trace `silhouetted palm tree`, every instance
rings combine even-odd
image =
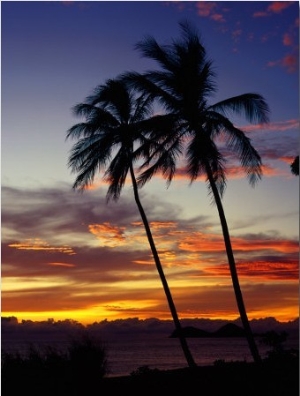
[[[132,86],[156,99],[161,106],[166,110],[168,116],[177,120],[177,126],[171,135],[166,133],[156,133],[153,137],[164,146],[163,156],[158,160],[153,155],[145,163],[148,167],[138,180],[141,184],[146,183],[160,168],[166,168],[165,160],[175,149],[179,154],[186,145],[187,170],[193,182],[199,175],[205,175],[209,190],[212,194],[218,210],[237,304],[251,353],[255,362],[261,361],[247,315],[239,282],[228,227],[221,200],[226,184],[226,173],[224,147],[218,148],[217,138],[222,138],[226,147],[232,151],[238,158],[249,179],[250,184],[254,185],[261,176],[261,158],[243,131],[235,127],[227,116],[231,114],[244,115],[247,120],[251,122],[263,123],[268,122],[268,107],[263,97],[255,93],[249,93],[229,98],[212,105],[208,103],[209,96],[216,91],[211,61],[207,60],[206,53],[198,34],[187,22],[180,23],[182,37],[178,41],[173,40],[170,45],[159,45],[153,37],[149,36],[137,44],[136,48],[146,57],[156,61],[161,69],[148,71],[142,75],[138,73],[127,73],[124,77],[128,83]],[[171,181],[175,170],[174,166],[169,172],[163,171]]]
[[[162,267],[146,215],[140,200],[134,168],[134,163],[140,158],[149,155],[150,145],[144,133],[145,128],[151,130],[158,124],[151,117],[151,101],[145,96],[136,97],[120,80],[109,80],[103,85],[96,88],[93,95],[86,98],[86,102],[73,107],[75,115],[85,117],[86,121],[75,125],[68,130],[67,138],[78,139],[77,143],[73,146],[69,159],[69,165],[74,173],[78,173],[73,188],[84,189],[93,182],[96,173],[105,170],[104,178],[109,184],[107,199],[118,200],[128,174],[130,174],[136,204],[140,213],[155,263],[164,289],[175,326],[178,331],[181,345],[188,364],[191,368],[196,365],[191,354],[184,336],[173,299]],[[160,124],[166,126],[166,123]]]
[[[291,171],[294,175],[299,176],[299,156],[300,155],[296,156],[290,166],[291,170]]]

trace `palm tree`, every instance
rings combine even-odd
[[[268,106],[261,95],[254,93],[249,93],[229,98],[212,105],[208,103],[210,95],[216,91],[212,62],[207,59],[206,51],[200,40],[198,33],[186,22],[180,23],[182,37],[178,41],[173,40],[170,45],[159,45],[153,37],[149,36],[137,43],[136,48],[146,57],[156,61],[161,68],[157,70],[151,70],[143,74],[135,73],[127,73],[124,77],[128,84],[156,99],[165,110],[167,115],[177,121],[177,128],[170,134],[159,132],[151,136],[164,146],[164,156],[158,159],[156,155],[151,155],[145,163],[148,167],[138,180],[141,185],[147,181],[159,170],[166,167],[165,160],[174,150],[181,151],[183,146],[186,146],[187,171],[192,181],[196,180],[200,175],[205,175],[209,190],[213,195],[219,214],[230,271],[237,304],[251,353],[255,362],[261,362],[261,360],[248,319],[238,278],[236,266],[227,223],[221,200],[226,186],[226,173],[224,147],[218,147],[218,138],[222,137],[225,142],[225,147],[236,155],[248,177],[251,185],[255,184],[262,176],[261,158],[243,131],[233,125],[228,116],[232,114],[243,115],[250,122],[264,123],[268,122]],[[172,168],[166,176],[171,180],[176,169]]]
[[[109,184],[107,195],[107,200],[119,198],[128,173],[130,174],[135,199],[146,233],[152,253],[166,296],[175,326],[178,332],[181,345],[187,362],[190,367],[196,366],[184,336],[173,299],[163,270],[146,215],[140,200],[134,168],[134,163],[143,156],[149,155],[151,145],[143,132],[146,128],[153,130],[157,124],[156,119],[149,117],[151,113],[151,102],[148,97],[143,96],[137,97],[119,79],[110,80],[96,88],[93,95],[86,98],[86,103],[79,104],[73,108],[75,115],[85,117],[86,121],[75,125],[68,130],[67,138],[79,139],[73,147],[69,159],[69,165],[74,173],[78,173],[73,188],[84,189],[93,182],[96,172],[104,170],[104,178]],[[163,125],[167,126],[164,121]]]

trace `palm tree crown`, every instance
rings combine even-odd
[[[86,98],[86,102],[75,106],[73,110],[75,115],[85,117],[86,121],[75,125],[68,130],[67,138],[79,139],[73,147],[69,161],[69,165],[74,173],[79,173],[73,187],[83,189],[92,183],[97,172],[105,171],[104,178],[109,184],[107,198],[117,200],[123,187],[131,164],[138,160],[142,153],[141,148],[135,151],[135,144],[142,145],[145,139],[141,129],[146,116],[150,116],[152,111],[150,100],[141,96],[137,98],[118,80],[108,80],[105,85],[98,86],[92,95]]]
[[[206,52],[196,31],[195,32],[188,23],[184,22],[180,24],[182,32],[182,38],[169,45],[159,45],[151,36],[136,44],[136,48],[146,57],[156,60],[161,70],[148,71],[142,75],[137,73],[127,73],[126,78],[129,83],[156,99],[164,107],[169,117],[173,115],[173,121],[178,120],[177,128],[173,131],[172,135],[156,135],[154,139],[159,139],[164,145],[166,151],[178,150],[178,146],[188,141],[187,156],[187,169],[193,181],[202,174],[206,174],[203,158],[208,160],[221,193],[223,192],[226,182],[226,169],[224,165],[224,157],[214,142],[219,137],[223,137],[228,148],[237,156],[251,183],[253,186],[262,174],[260,157],[245,134],[230,121],[228,117],[232,114],[243,115],[249,122],[262,123],[268,122],[268,106],[261,95],[254,93],[249,93],[229,98],[214,104],[209,104],[210,96],[217,90],[211,61],[207,59]],[[152,168],[148,169],[140,179],[141,183],[146,182],[159,169],[159,164],[155,163]],[[174,169],[167,175],[172,178]],[[160,158],[160,163],[163,167],[164,159]]]

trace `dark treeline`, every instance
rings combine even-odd
[[[67,332],[74,333],[88,330],[101,333],[105,335],[114,334],[145,333],[153,334],[155,333],[169,335],[173,332],[174,328],[172,320],[160,320],[156,318],[141,319],[137,318],[119,319],[110,321],[106,319],[105,320],[85,325],[73,319],[57,320],[50,318],[44,321],[23,320],[19,321],[17,317],[1,317],[2,340],[5,340],[6,336],[12,337],[17,333],[34,333],[45,334]],[[299,318],[286,322],[277,321],[275,318],[269,317],[270,318],[255,319],[251,320],[251,325],[256,333],[262,333],[273,330],[279,332],[283,331],[293,334],[298,334],[299,328]],[[216,332],[222,327],[229,323],[242,326],[239,318],[233,321],[205,319],[194,318],[196,319],[181,319],[183,327],[194,327],[209,332]]]

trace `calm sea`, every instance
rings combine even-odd
[[[149,335],[143,334],[134,334],[136,335],[109,339],[111,340],[102,340],[107,352],[108,362],[110,371],[109,376],[115,376],[128,375],[142,366],[146,366],[163,370],[186,367],[187,365],[178,339],[166,337],[160,334],[153,334]],[[193,356],[198,365],[212,365],[216,360],[235,361],[252,361],[247,343],[244,338],[191,338],[187,340]],[[21,351],[28,347],[28,342],[25,346],[24,341],[15,339],[13,343],[3,342],[2,338],[2,350],[6,350],[10,351],[15,350]],[[65,340],[56,340],[55,344],[45,340],[41,344],[35,339],[35,345],[52,345],[63,349],[63,345],[66,345]],[[257,345],[262,357],[265,357],[267,352],[270,348],[260,343],[258,338]],[[286,343],[286,347],[290,347],[299,348],[298,339],[291,339]]]
[[[170,338],[151,337],[151,339],[136,338],[125,342],[107,343],[108,361],[111,372],[110,375],[127,375],[141,366],[147,366],[164,370],[186,367],[187,365],[178,339]],[[198,365],[212,365],[216,360],[235,361],[247,361],[251,363],[252,359],[247,342],[244,338],[189,338],[188,345],[195,360]],[[258,342],[258,347],[262,357],[265,357],[267,352],[270,348]],[[291,341],[287,347],[292,347],[299,348],[297,340]]]

